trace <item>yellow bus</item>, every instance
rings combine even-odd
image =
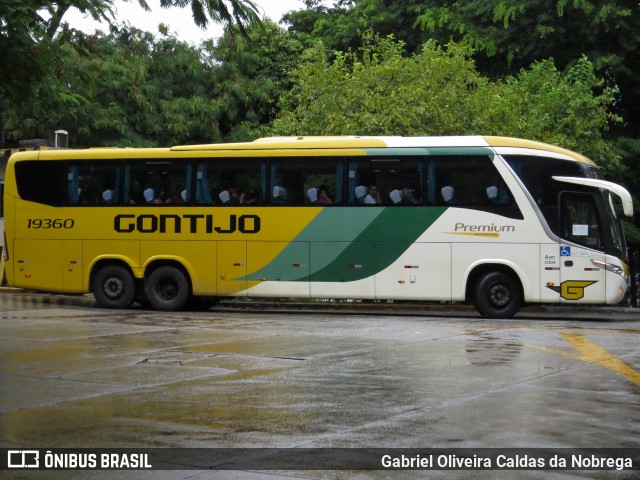
[[[622,186],[599,179],[597,166],[584,156],[550,145],[512,138],[473,136],[439,137],[352,137],[272,137],[245,143],[182,146],[148,149],[110,148],[22,152],[10,157],[5,180],[6,273],[10,286],[54,292],[92,293],[100,307],[126,308],[136,301],[166,312],[183,308],[193,299],[233,296],[340,298],[473,302],[482,316],[512,317],[524,303],[617,304],[627,291],[626,246],[619,215],[633,215],[631,196]]]

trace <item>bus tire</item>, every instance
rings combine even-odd
[[[135,296],[135,281],[130,271],[125,267],[118,265],[107,265],[97,271],[92,280],[92,290],[98,305],[104,308],[119,309],[126,308],[132,304]]]
[[[189,281],[185,273],[178,268],[171,266],[162,266],[153,271],[149,276],[145,282],[145,293],[148,301],[152,308],[161,311],[176,311],[183,307],[190,297],[190,292]]]
[[[522,305],[523,301],[522,290],[517,280],[512,276],[506,273],[499,271],[492,271],[481,276],[476,283],[475,292],[475,304],[476,308],[482,316],[490,318],[509,318],[513,317]]]

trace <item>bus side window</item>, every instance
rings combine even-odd
[[[67,203],[71,205],[87,206],[108,205],[115,205],[120,203],[120,164],[114,161],[97,160],[93,161],[74,162],[69,164],[67,172],[67,190],[68,194]]]
[[[195,199],[195,203],[199,205],[219,205],[223,206],[246,205],[259,205],[263,203],[264,195],[263,191],[264,163],[261,159],[245,158],[214,158],[200,161],[196,164]]]
[[[341,158],[333,157],[299,157],[295,158],[275,158],[271,160],[270,175],[270,200],[273,205],[316,206],[324,206],[333,205],[342,201],[342,173],[343,163]]]
[[[436,205],[463,206],[469,208],[482,208],[494,206],[505,206],[513,204],[513,196],[505,184],[490,157],[482,155],[433,156],[429,161],[428,171],[429,189],[429,203]]]
[[[404,156],[397,157],[351,158],[348,163],[348,189],[349,195],[348,202],[352,205],[370,205],[413,206],[423,205],[424,164],[424,156]]]
[[[459,155],[439,155],[437,153],[428,159],[427,171],[428,205],[453,206],[484,211],[515,219],[522,219],[523,215],[514,199],[513,195],[499,173],[490,156],[481,154]]]
[[[132,161],[127,164],[124,171],[124,194],[125,204],[132,205],[168,205],[183,204],[190,201],[190,190],[192,169],[188,160],[179,160],[159,159],[157,160],[146,160]]]
[[[30,160],[17,162],[15,166],[16,180],[19,195],[21,199],[38,203],[54,206],[62,206],[65,202],[66,194],[64,181],[65,167],[64,161],[55,161]]]

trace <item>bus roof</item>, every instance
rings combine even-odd
[[[443,136],[421,137],[381,136],[290,136],[286,137],[270,137],[258,139],[252,142],[225,144],[212,144],[175,146],[170,149],[174,151],[238,150],[313,149],[363,148],[444,147],[501,147],[518,148],[552,152],[566,156],[580,162],[595,165],[593,161],[582,155],[566,149],[542,142],[508,137],[490,136]]]
[[[211,152],[260,150],[265,151],[271,150],[342,149],[395,148],[484,147],[531,150],[555,153],[569,159],[595,166],[594,162],[581,154],[543,142],[508,137],[492,136],[442,136],[420,137],[385,136],[291,136],[289,137],[273,137],[261,138],[251,142],[190,145],[183,145],[166,148],[123,148],[105,147],[80,150],[64,150],[60,149],[33,151],[17,154],[23,158],[30,153],[27,158],[53,159],[64,158],[77,158],[112,159],[115,151],[119,156],[131,158],[157,157],[172,152],[184,154],[191,152]]]
[[[490,136],[484,136],[489,146],[494,147],[504,147],[521,148],[546,151],[552,152],[568,156],[577,161],[595,166],[596,164],[589,158],[573,151],[542,142],[508,137]]]

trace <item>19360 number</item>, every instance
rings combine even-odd
[[[54,219],[44,218],[42,219],[36,218],[34,219],[27,219],[27,228],[32,229],[72,229],[76,222],[72,219]]]

